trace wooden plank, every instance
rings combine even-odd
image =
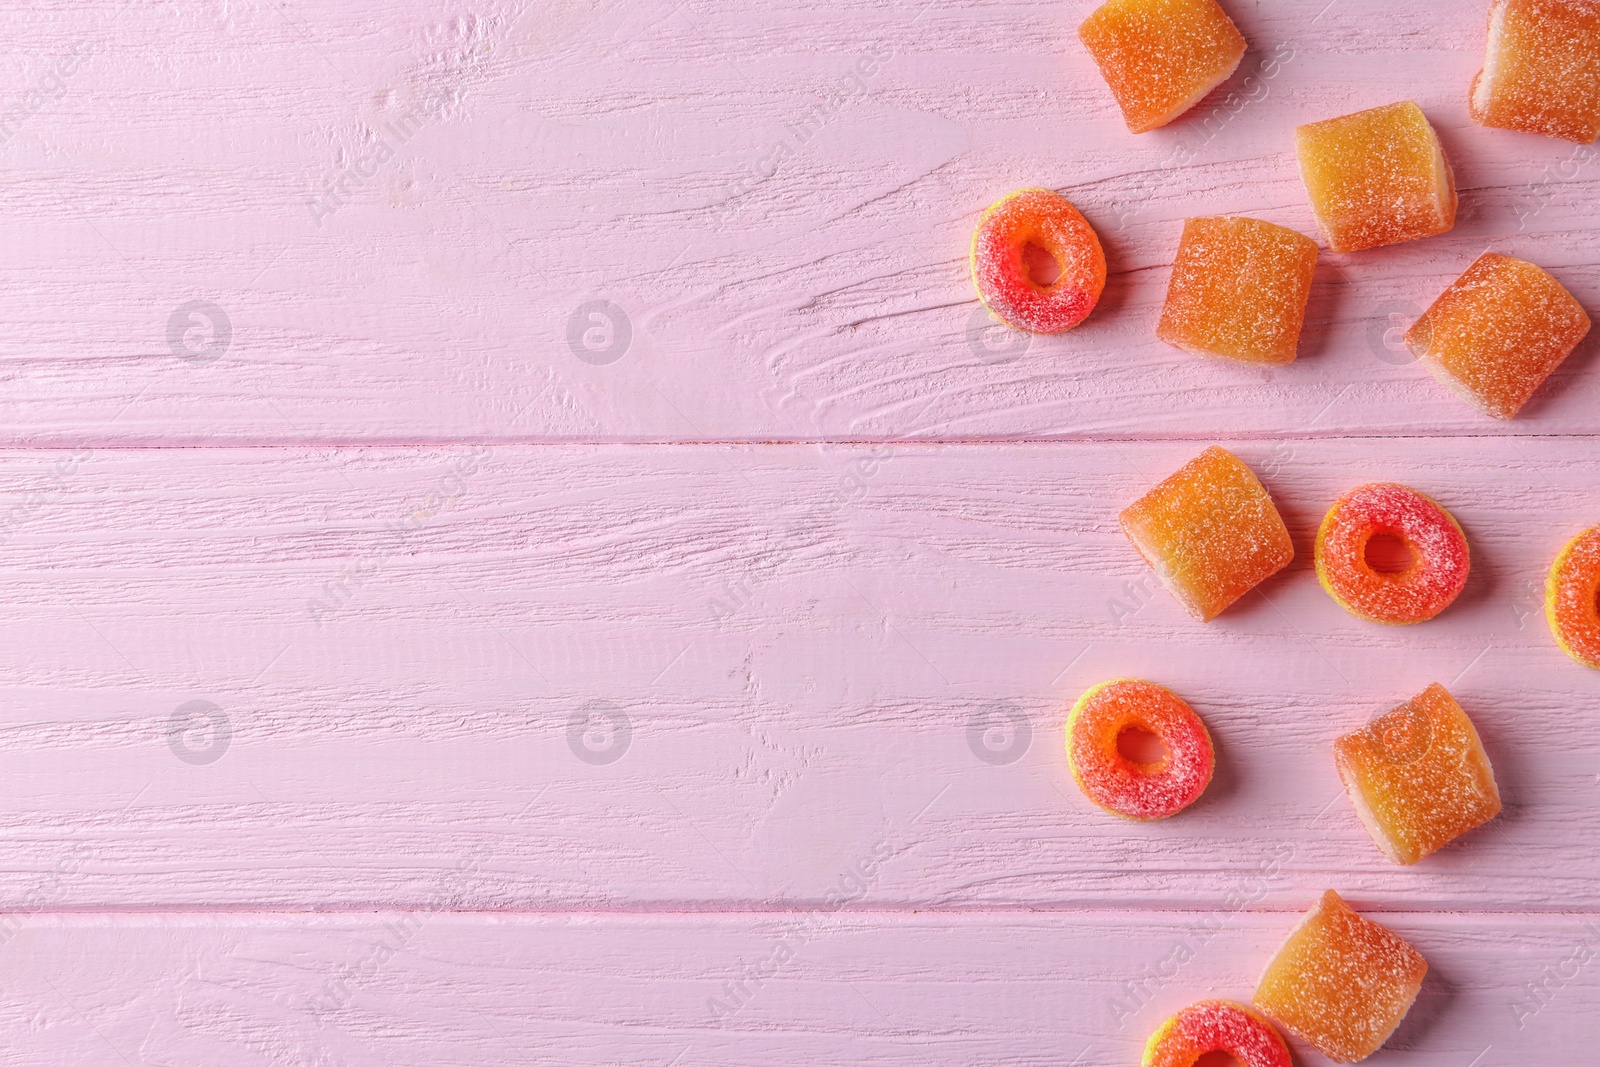
[[[1466,90],[1483,57],[1479,8],[1339,0],[1330,5],[1229,5],[1253,45],[1238,76],[1185,120],[1141,138],[1127,134],[1073,32],[1089,3],[785,4],[489,0],[458,20],[412,3],[151,8],[104,1],[15,11],[6,77],[20,95],[82,49],[83,62],[2,145],[11,178],[0,190],[0,443],[74,445],[360,441],[1060,437],[1322,434],[1589,433],[1600,388],[1591,339],[1514,424],[1494,425],[1445,392],[1395,347],[1395,332],[1487,246],[1536,260],[1594,309],[1600,307],[1594,150],[1472,125]],[[1313,231],[1290,148],[1295,124],[1407,97],[1419,100],[1442,132],[1463,189],[1461,223],[1443,238],[1323,262],[1299,363],[1270,371],[1216,365],[1166,348],[1152,331],[1183,216],[1247,213]],[[994,350],[965,271],[971,227],[986,203],[1024,184],[1062,188],[1102,231],[1113,274],[1103,307],[1077,332]]]
[[[0,803],[0,905],[29,908],[408,906],[474,849],[489,858],[459,894],[471,908],[689,909],[813,905],[862,849],[890,842],[871,897],[881,907],[1215,907],[1250,884],[1264,906],[1283,907],[1331,879],[1399,909],[1596,908],[1600,678],[1557,651],[1539,615],[1538,581],[1564,539],[1597,520],[1594,438],[1251,442],[1238,447],[1279,499],[1301,555],[1292,568],[1210,626],[1192,622],[1152,581],[1116,527],[1117,510],[1201,448],[1200,443],[809,447],[614,446],[453,449],[164,449],[0,454],[6,606],[0,618],[7,789]],[[1500,820],[1415,868],[1395,869],[1376,852],[1339,793],[1330,740],[1432,681],[1448,684],[1479,723],[1508,803]],[[1474,577],[1459,602],[1433,623],[1395,630],[1357,622],[1325,597],[1309,568],[1309,540],[1325,506],[1353,483],[1404,479],[1451,507],[1474,545]],[[1070,782],[1058,740],[1065,709],[1088,684],[1121,674],[1152,677],[1191,699],[1219,739],[1219,777],[1197,808],[1161,825],[1130,826],[1091,809]],[[1027,741],[984,732],[997,705],[1026,719]]]
[[[1136,1063],[1146,1035],[1170,1012],[1206,996],[1248,1000],[1258,973],[1295,920],[1293,914],[1181,915],[1149,912],[1075,916],[863,916],[846,910],[772,916],[472,917],[426,912],[353,917],[111,917],[31,922],[4,945],[8,995],[0,1005],[0,1063],[159,1064],[169,1067],[295,1063],[472,1065],[487,1063],[736,1065],[760,1061],[1015,1065]],[[1421,996],[1382,1054],[1385,1062],[1431,1067],[1565,1062],[1600,1037],[1594,957],[1600,933],[1592,917],[1379,915],[1421,950],[1431,965]],[[1297,1064],[1322,1067],[1327,1060],[1293,1039]]]

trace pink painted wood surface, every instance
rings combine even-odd
[[[731,1067],[773,1061],[896,1065],[1134,1065],[1147,1034],[1166,1016],[1200,995],[1248,1000],[1258,973],[1295,920],[1291,915],[1118,913],[1073,916],[867,916],[816,912],[769,916],[503,917],[489,920],[416,912],[339,918],[208,917],[177,920],[123,916],[29,921],[3,949],[8,975],[0,1063],[159,1064],[168,1067],[429,1064],[701,1064]],[[1575,918],[1396,914],[1384,918],[1430,960],[1430,978],[1409,1016],[1373,1064],[1524,1064],[1569,1062],[1596,1037],[1594,956],[1600,929]],[[1327,1059],[1290,1037],[1299,1067],[1327,1067]]]
[[[102,450],[84,458],[53,491],[36,453],[0,457],[0,491],[45,496],[5,543],[10,601],[0,632],[14,767],[4,805],[0,899],[20,900],[66,851],[93,849],[57,897],[61,906],[409,906],[465,848],[492,848],[496,860],[462,892],[473,907],[778,907],[819,900],[837,869],[878,834],[898,835],[875,900],[893,906],[1213,907],[1265,858],[1292,850],[1268,888],[1274,908],[1338,879],[1398,908],[1559,910],[1600,904],[1600,740],[1593,718],[1600,678],[1558,651],[1543,621],[1539,581],[1564,539],[1594,520],[1594,438],[1256,442],[1238,448],[1282,502],[1299,554],[1291,568],[1211,625],[1195,623],[1157,586],[1115,524],[1118,510],[1199,449],[1194,443],[805,447],[611,446],[422,450]],[[1430,862],[1402,871],[1380,857],[1341,796],[1330,741],[1434,681],[1448,684],[1478,721],[1504,787],[1507,814]],[[1453,510],[1475,548],[1473,577],[1458,603],[1430,625],[1393,629],[1354,620],[1323,594],[1310,568],[1310,540],[1323,509],[1353,483],[1404,478]],[[1198,808],[1164,824],[1130,827],[1087,805],[1066,771],[1060,731],[1068,705],[1090,684],[1119,675],[1149,676],[1192,700],[1218,736],[1222,771]],[[232,732],[213,763],[191,766],[170,750],[169,717],[191,699],[215,702]],[[569,720],[598,700],[629,717],[631,733],[603,766],[577,758]],[[1014,705],[1031,737],[984,733],[996,704]],[[600,722],[578,747],[611,745]]]
[[[1589,1061],[1599,1035],[1593,962],[1600,883],[1600,678],[1558,653],[1540,618],[1539,582],[1563,540],[1599,520],[1596,340],[1585,343],[1514,423],[1492,423],[1444,392],[1398,348],[1397,332],[1485,247],[1533,259],[1598,309],[1594,150],[1473,126],[1465,88],[1482,61],[1482,4],[1225,3],[1253,44],[1239,75],[1187,119],[1140,139],[1128,136],[1073,32],[1091,3],[546,2],[145,5],[91,3],[7,6],[6,86],[27,111],[0,148],[0,555],[0,742],[8,787],[0,792],[0,1064],[924,1063],[1130,1065],[1162,1016],[1199,996],[1243,997],[1293,918],[1330,885],[1412,938],[1435,968],[1414,1015],[1374,1063],[1459,1067]],[[1293,125],[1406,97],[1425,107],[1456,166],[1463,211],[1451,235],[1378,252],[1322,258],[1299,362],[1267,372],[1200,361],[1155,342],[1154,324],[1183,217],[1238,212],[1314,232],[1291,152]],[[1508,805],[1500,819],[1410,870],[1383,861],[1339,793],[1330,739],[1435,680],[1449,684],[1478,722]],[[1227,440],[1262,475],[1285,511],[1300,558],[1213,625],[1194,624],[1157,587],[1116,528],[1116,511],[1208,443]],[[1474,575],[1460,602],[1430,625],[1396,630],[1357,623],[1321,593],[1309,568],[1311,531],[1340,491],[1378,478],[1410,482],[1447,504],[1473,543]],[[1110,820],[1077,794],[1060,751],[1064,709],[1089,684],[1120,673],[1153,677],[1192,700],[1219,742],[1219,777],[1192,812],[1153,827]],[[1100,229],[1112,266],[1106,301],[1079,331],[1026,344],[985,329],[964,265],[973,219],[998,194],[1034,183],[1062,189]],[[806,942],[719,1025],[710,1002],[801,934]]]
[[[1499,427],[1447,394],[1398,347],[1397,332],[1486,246],[1532,259],[1556,273],[1592,310],[1600,306],[1593,150],[1471,124],[1466,89],[1483,58],[1482,3],[1394,4],[1377,0],[1231,5],[1253,48],[1229,87],[1173,127],[1131,138],[1073,32],[1088,3],[693,4],[491,0],[460,10],[365,0],[338,5],[127,6],[119,2],[18,9],[9,23],[10,81],[20,92],[81,40],[93,54],[3,148],[12,179],[0,193],[0,439],[13,443],[523,439],[755,439],[858,436],[1212,436],[1222,433],[1587,433],[1600,390],[1592,338],[1516,423]],[[1323,257],[1299,362],[1268,372],[1201,361],[1156,342],[1153,327],[1184,216],[1239,212],[1315,232],[1291,150],[1295,124],[1412,97],[1439,127],[1463,190],[1460,222],[1449,236],[1376,252]],[[1113,272],[1104,304],[1082,329],[1014,351],[987,349],[965,262],[974,218],[995,197],[1024,184],[1063,189],[1102,231]],[[626,314],[632,342],[616,363],[582,363],[567,341],[575,311],[600,299]],[[177,358],[167,332],[175,310],[198,299],[220,306],[232,330],[227,350],[210,363]],[[183,351],[209,355],[213,338],[202,317],[179,315]],[[605,322],[580,316],[576,336],[607,347]]]

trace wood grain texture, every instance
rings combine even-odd
[[[494,856],[462,892],[471,907],[759,908],[816,902],[859,851],[886,835],[895,850],[872,895],[881,907],[1215,907],[1273,860],[1258,904],[1283,908],[1334,877],[1397,908],[1557,910],[1600,905],[1593,835],[1600,831],[1600,678],[1557,650],[1542,620],[1538,583],[1565,538],[1595,520],[1593,438],[1256,442],[1239,447],[1280,500],[1300,554],[1293,567],[1209,626],[1193,622],[1153,580],[1115,524],[1118,510],[1200,449],[1198,443],[811,447],[518,447],[430,450],[99,450],[57,477],[36,452],[0,456],[0,494],[44,494],[4,542],[9,601],[0,630],[10,788],[0,810],[0,901],[24,901],[61,856],[89,850],[51,893],[60,907],[350,907],[411,905],[467,849]],[[1419,867],[1399,870],[1378,854],[1340,794],[1330,741],[1434,681],[1450,686],[1482,729],[1508,805],[1502,818]],[[1462,599],[1433,623],[1395,629],[1355,621],[1323,594],[1310,570],[1310,538],[1324,508],[1353,483],[1400,478],[1443,501],[1469,533],[1475,568]],[[1069,779],[1059,737],[1066,708],[1087,685],[1122,674],[1153,678],[1190,699],[1218,737],[1219,778],[1196,809],[1161,825],[1129,826],[1088,806]],[[174,742],[170,717],[193,699],[214,702],[232,730],[223,749],[202,727]],[[177,759],[174,744],[217,756],[203,765]],[[627,738],[607,734],[610,713],[627,716]],[[989,718],[1019,715],[1025,738]]]
[[[1596,310],[1596,151],[1471,124],[1466,89],[1482,60],[1483,4],[1224,2],[1252,44],[1238,75],[1184,120],[1134,139],[1073,33],[1092,2],[593,0],[142,5],[9,3],[0,78],[0,626],[0,1064],[328,1067],[371,1064],[1130,1064],[1161,1017],[1200,996],[1242,997],[1295,916],[1331,885],[1417,943],[1434,968],[1418,1005],[1381,1058],[1418,1067],[1506,1067],[1593,1059],[1600,872],[1600,677],[1560,655],[1540,618],[1539,582],[1563,540],[1599,520],[1596,339],[1581,346],[1514,423],[1492,423],[1447,394],[1399,349],[1398,332],[1485,247],[1534,260]],[[1315,232],[1291,151],[1294,125],[1408,97],[1438,126],[1463,193],[1459,225],[1443,238],[1320,262],[1299,361],[1268,371],[1205,362],[1157,343],[1153,330],[1183,218],[1236,212]],[[1448,684],[1478,723],[1508,806],[1499,819],[1409,870],[1384,861],[1339,793],[1330,740],[1434,680]],[[1213,441],[1231,441],[1278,497],[1300,557],[1213,625],[1192,623],[1159,588],[1115,527],[1119,508]],[[1310,570],[1311,531],[1337,494],[1380,478],[1412,483],[1452,509],[1473,544],[1473,580],[1434,623],[1396,630],[1356,622],[1321,593]],[[1113,821],[1078,795],[1060,749],[1065,708],[1093,681],[1146,675],[1187,696],[1213,729],[1221,769],[1194,810],[1151,827]],[[987,328],[965,268],[970,229],[984,205],[1025,184],[1059,188],[1098,226],[1111,264],[1106,300],[1078,331],[1028,342]]]
[[[741,1065],[775,1060],[896,1065],[1125,1065],[1137,1063],[1145,1035],[1167,1015],[1202,995],[1248,1000],[1260,970],[1294,922],[1292,916],[1185,915],[874,917],[842,912],[765,916],[472,919],[428,913],[394,913],[369,917],[55,920],[28,925],[3,947],[8,994],[0,1004],[0,1064],[159,1064],[166,1067],[261,1066],[282,1064],[616,1064]],[[1572,919],[1391,915],[1385,921],[1424,952],[1431,968],[1417,1003],[1386,1049],[1371,1061],[1420,1067],[1496,1067],[1557,1061],[1600,1037],[1592,1005],[1599,990],[1593,957],[1600,930]],[[1300,1067],[1326,1067],[1327,1059],[1291,1038]]]
[[[1537,261],[1596,310],[1595,152],[1551,140],[1472,125],[1466,88],[1483,60],[1481,4],[1231,4],[1253,48],[1234,78],[1187,118],[1143,137],[1128,136],[1074,31],[1090,3],[708,3],[489,0],[458,12],[363,0],[355,4],[83,5],[20,9],[10,23],[11,83],[21,95],[79,46],[89,58],[2,146],[12,178],[0,193],[0,441],[16,444],[639,439],[643,440],[1172,435],[1588,433],[1600,389],[1591,338],[1513,424],[1497,426],[1446,393],[1398,347],[1398,332],[1486,246]],[[1463,191],[1460,223],[1445,237],[1353,256],[1323,257],[1299,362],[1270,372],[1203,361],[1157,343],[1153,328],[1184,216],[1239,212],[1315,232],[1291,150],[1294,125],[1405,97],[1418,100],[1441,131]],[[965,268],[973,220],[997,196],[1025,184],[1061,188],[1101,230],[1112,266],[1106,300],[1083,328],[993,350]],[[216,313],[178,311],[196,300],[221,308],[230,334],[221,345]],[[610,323],[578,311],[607,301]]]

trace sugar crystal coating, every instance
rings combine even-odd
[[[1131,820],[1147,821],[1170,817],[1196,801],[1214,774],[1214,749],[1202,720],[1184,700],[1159,685],[1136,679],[1119,679],[1096,685],[1083,694],[1070,713],[1065,731],[1069,765],[1081,790],[1097,806]],[[1158,736],[1167,751],[1163,759],[1153,764],[1136,763],[1123,756],[1117,747],[1120,734],[1132,727]]]
[[[1263,973],[1253,1000],[1253,1005],[1338,1063],[1355,1063],[1380,1048],[1397,1027],[1415,1001],[1428,965],[1413,947],[1386,928],[1355,913],[1330,889],[1289,935]]]
[[[1592,0],[1494,0],[1489,9],[1487,50],[1484,67],[1471,86],[1470,107],[1472,118],[1481,125],[1546,135],[1584,144],[1594,143],[1600,132],[1600,4]]]
[[[1199,1058],[1210,1052],[1226,1052],[1242,1067],[1291,1067],[1290,1054],[1282,1038],[1270,1022],[1246,1006],[1223,1000],[1204,1000],[1183,1009],[1165,1021],[1148,1039],[1141,1067],[1192,1067]]]
[[[1352,252],[1435,235],[1451,230],[1455,222],[1457,199],[1453,173],[1433,128],[1417,104],[1405,101],[1299,127],[1296,131],[1297,150],[1302,177],[1319,225],[1334,252]]]
[[[1096,305],[1105,284],[1106,264],[1101,244],[1091,225],[1069,201],[1051,190],[1034,188],[1010,193],[986,209],[975,232],[971,250],[971,272],[980,297],[993,315],[1008,326],[1037,333],[1058,333],[1078,325]],[[1060,275],[1048,285],[1040,285],[1032,279],[1024,253],[1031,244],[1053,257]]]
[[[1196,618],[1208,622],[1251,589],[1287,565],[1293,559],[1293,546],[1286,528],[1267,491],[1249,468],[1228,450],[1212,446],[1148,492],[1119,515],[1123,531],[1170,592]]]
[[[1108,0],[1080,25],[1078,33],[1112,91],[1131,133],[1140,133],[1160,127],[1187,111],[1234,72],[1246,51],[1247,43],[1216,0]]]
[[[1200,217],[1186,220],[1157,333],[1163,342],[1197,354],[1261,364],[1286,364],[1294,360],[1317,258],[1317,243],[1299,233],[1264,221],[1235,217]]]
[[[1393,861],[1408,866],[1495,817],[1502,807],[1491,765],[1470,718],[1442,685],[1432,684],[1424,692],[1335,741],[1334,752],[1339,774],[1362,822],[1378,847]]]
[[[1561,648],[1576,661],[1600,670],[1600,525],[1574,537],[1563,549],[1551,567],[1546,586],[1546,614],[1552,632]]]
[[[1484,253],[1436,299],[1405,335],[1406,344],[1440,382],[1484,412],[1499,419],[1511,419],[1589,331],[1590,319],[1580,304],[1559,282],[1533,263],[1495,253]]]
[[[1471,566],[1467,540],[1452,515],[1430,497],[1408,487],[1391,483],[1373,483],[1350,490],[1331,507],[1319,529],[1315,547],[1316,571],[1325,591],[1350,613],[1364,619],[1394,625],[1421,622],[1435,617],[1454,601],[1466,583]],[[1367,542],[1380,533],[1399,537],[1412,553],[1412,563],[1400,573],[1383,573],[1370,566],[1366,559]]]

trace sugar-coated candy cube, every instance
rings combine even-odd
[[[1289,935],[1261,977],[1253,1003],[1260,1010],[1295,1033],[1338,1064],[1361,1061],[1382,1046],[1407,1014],[1419,991],[1428,965],[1411,945],[1386,928],[1355,913],[1330,889]]]
[[[1318,253],[1316,242],[1298,232],[1263,221],[1238,217],[1200,217],[1186,220],[1157,332],[1161,341],[1192,353],[1260,364],[1286,364],[1294,360]]]
[[[1078,33],[1112,91],[1131,133],[1141,133],[1163,126],[1191,108],[1234,72],[1246,51],[1247,43],[1216,0],[1108,0],[1080,25]]]
[[[1493,0],[1489,12],[1487,49],[1484,67],[1473,83],[1470,98],[1470,115],[1481,125],[1542,134],[1585,144],[1593,143],[1600,134],[1600,3],[1595,0]]]
[[[1298,127],[1295,132],[1301,174],[1319,225],[1334,252],[1352,252],[1444,233],[1453,227],[1458,204],[1453,173],[1433,128],[1417,104],[1405,101]]]
[[[1284,523],[1269,495],[1250,468],[1228,451],[1213,445],[1120,513],[1121,528],[1163,583],[1193,617],[1208,622],[1244,594],[1288,564],[1293,559],[1293,546]]]
[[[1489,415],[1502,419],[1511,419],[1590,330],[1590,318],[1571,293],[1546,272],[1529,262],[1494,253],[1484,253],[1436,299],[1404,337],[1409,347],[1440,382]]]
[[[1360,819],[1375,843],[1393,862],[1411,865],[1459,836],[1493,819],[1502,808],[1493,770],[1471,720],[1443,686],[1433,683],[1422,693],[1334,742],[1337,769]]]

